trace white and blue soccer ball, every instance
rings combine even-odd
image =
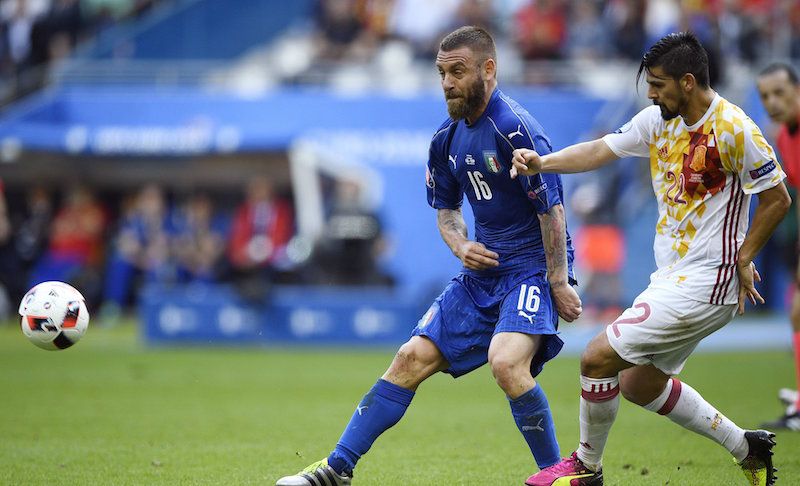
[[[22,331],[29,340],[38,347],[49,350],[60,350],[70,347],[82,338],[87,329],[89,321],[89,315],[84,298],[80,292],[73,287],[65,283],[56,281],[48,281],[36,285],[27,292],[20,303],[19,310]]]

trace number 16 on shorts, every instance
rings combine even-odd
[[[517,305],[518,315],[525,318],[533,325],[533,318],[538,311],[540,306],[540,300],[541,291],[538,286],[533,285],[521,284]]]

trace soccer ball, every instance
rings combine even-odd
[[[26,337],[38,347],[49,350],[56,350],[65,349],[76,343],[86,332],[89,320],[89,315],[84,298],[81,293],[71,286],[65,283],[56,281],[49,281],[38,284],[28,291],[20,303],[19,312],[21,319],[21,328]]]

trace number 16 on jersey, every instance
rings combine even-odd
[[[540,305],[540,297],[541,291],[538,286],[522,284],[520,288],[520,292],[518,298],[518,306],[517,304],[518,315],[527,319],[532,325],[534,316],[537,312]]]
[[[480,171],[468,171],[467,174],[475,193],[476,200],[488,200],[492,199],[492,193],[489,184],[484,180],[483,175]]]

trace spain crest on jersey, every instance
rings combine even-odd
[[[706,145],[699,145],[694,148],[694,151],[690,165],[689,165],[692,170],[696,172],[700,172],[706,169],[706,157],[708,149]]]
[[[488,170],[493,173],[498,173],[502,170],[502,166],[499,161],[499,160],[495,151],[484,151],[483,154],[485,163]]]

